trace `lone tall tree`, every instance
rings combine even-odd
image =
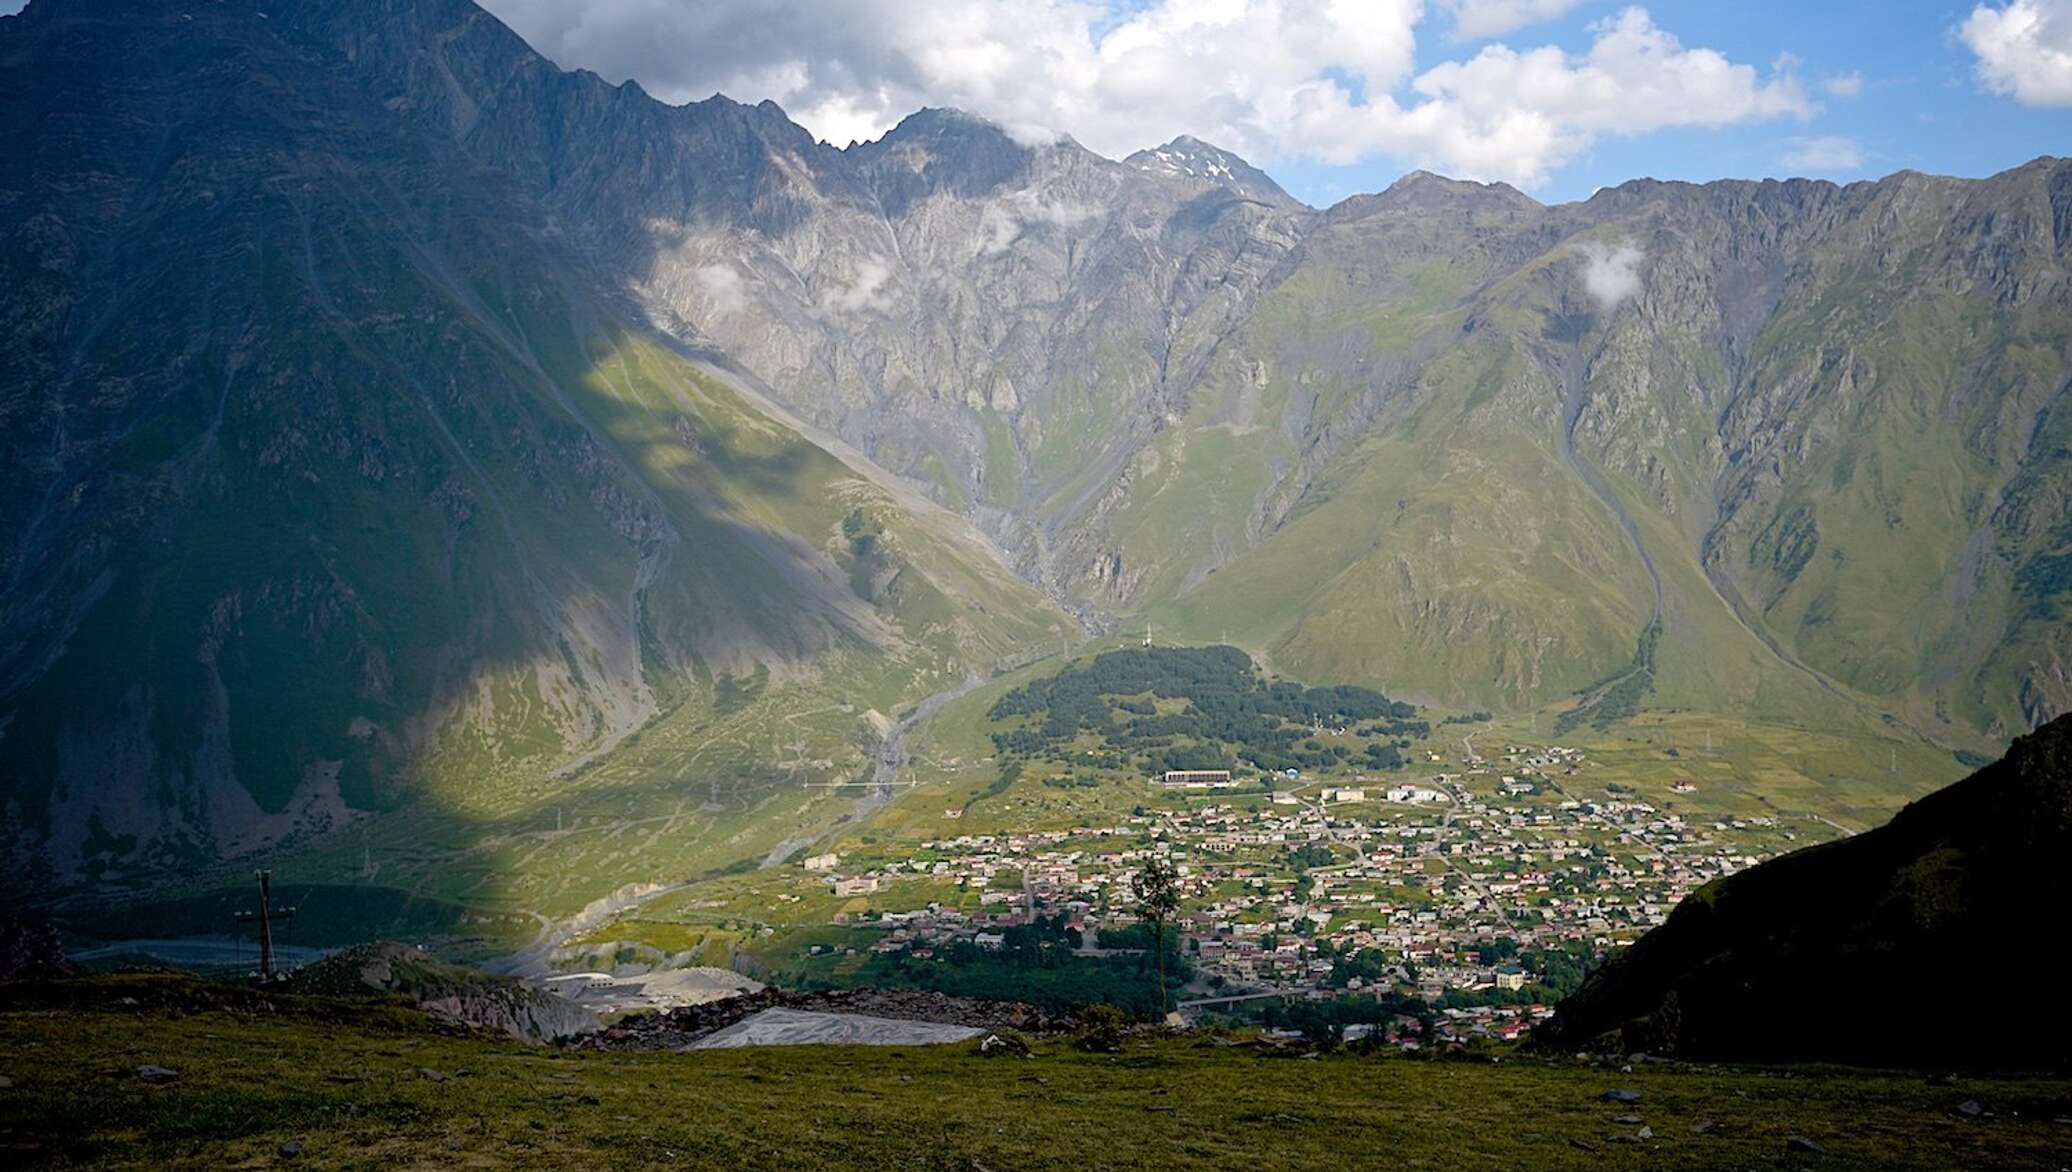
[[[1135,909],[1140,919],[1151,927],[1156,957],[1161,1020],[1167,1012],[1167,991],[1165,983],[1164,946],[1167,928],[1177,913],[1179,901],[1176,869],[1164,860],[1155,858],[1138,870],[1132,881]]]

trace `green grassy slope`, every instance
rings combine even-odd
[[[2064,706],[2064,535],[2067,336],[2061,294],[2047,277],[2063,164],[2046,160],[1973,185],[1906,175],[1850,193],[1810,184],[1630,185],[1582,205],[1539,210],[1494,190],[1427,179],[1336,209],[1239,329],[1218,341],[1189,413],[1154,440],[1110,526],[1142,616],[1181,640],[1241,642],[1296,678],[1359,680],[1436,703],[1516,711],[1570,707],[1602,733],[1639,710],[1691,710],[1812,733],[1982,749]],[[1583,289],[1590,252],[1628,245],[1636,255],[1632,294],[1603,304]],[[1659,606],[1660,626],[1645,666],[1634,655]],[[1950,776],[1945,767],[1915,778],[1916,792]]]
[[[7,402],[25,434],[63,418],[67,441],[40,456],[38,507],[8,517],[10,583],[0,761],[0,862],[31,890],[163,895],[165,878],[230,873],[272,857],[305,880],[350,879],[517,912],[575,908],[625,882],[730,865],[841,815],[807,784],[854,777],[896,711],[1077,625],[1008,570],[974,529],[876,472],[816,444],[629,310],[610,279],[562,241],[529,195],[459,159],[285,32],[234,10],[208,11],[173,32],[241,63],[219,72],[208,54],[146,51],[169,33],[96,8],[10,28],[10,110],[71,101],[97,112],[90,159],[72,160],[65,119],[27,118],[30,167],[0,177],[53,227],[99,250],[43,294],[93,305],[105,328],[14,335],[4,357],[35,391]],[[84,207],[49,176],[89,164],[135,201]],[[20,272],[37,254],[9,236],[0,263]],[[66,68],[113,45],[120,69]]]
[[[0,1147],[16,1166],[213,1167],[280,1162],[283,1144],[300,1144],[297,1167],[420,1166],[556,1167],[595,1161],[627,1166],[910,1168],[1168,1167],[1192,1164],[1302,1170],[1381,1162],[1398,1168],[2052,1168],[2063,1147],[2064,1082],[1974,1078],[1938,1085],[1915,1075],[1840,1070],[1646,1066],[1634,1070],[1507,1058],[1500,1064],[1330,1057],[1308,1062],[1219,1046],[1206,1036],[1132,1042],[1118,1055],[1080,1053],[1061,1042],[1038,1044],[1033,1059],[979,1058],[967,1045],[892,1049],[804,1047],[669,1054],[578,1053],[436,1036],[412,1010],[276,996],[260,1011],[245,998],[144,976],[98,980],[89,988],[0,993],[0,1053],[36,1058],[0,1065]],[[171,1085],[145,1086],[133,1071],[148,1062],[179,1070]],[[1632,1145],[1608,1141],[1639,1129],[1613,1118],[1631,1111],[1646,1121],[1653,1138]],[[1641,1091],[1636,1108],[1599,1101],[1613,1085]],[[1787,1154],[1789,1135],[1812,1137],[1825,1154]],[[1992,1113],[1976,1120],[1950,1114],[1969,1099]],[[123,1009],[109,1002],[125,992],[143,1004]]]

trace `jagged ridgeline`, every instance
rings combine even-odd
[[[324,835],[332,856],[297,859],[308,870],[539,906],[577,904],[627,881],[733,863],[838,811],[752,812],[771,790],[863,769],[886,713],[1077,629],[968,525],[763,399],[741,374],[655,325],[625,294],[625,270],[572,240],[515,172],[480,166],[383,88],[374,61],[326,39],[364,36],[406,55],[436,46],[428,21],[494,26],[470,5],[315,5],[203,4],[184,14],[141,3],[40,4],[0,25],[0,107],[10,134],[0,167],[0,506],[0,861],[34,888],[137,882]],[[669,821],[650,858],[545,853],[534,871],[566,889],[511,891],[513,863],[466,852],[483,838],[561,830]],[[500,29],[480,67],[500,73],[538,60]]]
[[[1232,646],[1193,648],[1148,647],[1111,650],[1010,691],[992,705],[987,715],[998,727],[990,736],[1000,754],[1044,759],[1066,766],[1154,773],[1167,770],[1231,770],[1243,766],[1268,773],[1351,764],[1383,769],[1400,768],[1408,738],[1429,736],[1430,727],[1415,707],[1360,685],[1310,686],[1265,678],[1247,654]]]

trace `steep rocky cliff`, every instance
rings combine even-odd
[[[0,104],[11,132],[0,156],[0,498],[0,784],[9,867],[38,885],[138,879],[319,835],[437,794],[444,808],[519,808],[507,787],[597,758],[663,715],[708,712],[837,677],[849,682],[851,756],[860,764],[874,736],[861,710],[893,707],[1071,630],[1073,623],[1007,570],[983,536],[827,438],[818,443],[730,371],[654,325],[528,186],[456,154],[296,23],[324,7],[81,2],[41,4],[0,24]]]
[[[379,99],[535,190],[670,330],[725,351],[789,406],[996,535],[1025,575],[1088,612],[1122,615],[1150,606],[1194,637],[1241,632],[1294,670],[1386,680],[1436,699],[1513,706],[1544,702],[1631,664],[1643,633],[1659,624],[1656,702],[1744,710],[1896,713],[1936,737],[1989,744],[2072,705],[2061,602],[2066,531],[2067,246],[2072,170],[2048,159],[1980,183],[1904,174],[1876,183],[1627,183],[1579,204],[1545,208],[1515,190],[1420,175],[1315,214],[1236,156],[1187,137],[1112,163],[1065,141],[1029,143],[956,111],[921,111],[878,142],[839,151],[815,142],[774,108],[713,100],[677,109],[551,66],[462,0],[389,0],[370,9],[311,6],[300,18]]]

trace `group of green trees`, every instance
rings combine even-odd
[[[1261,1021],[1267,1028],[1294,1029],[1313,1041],[1335,1044],[1349,1025],[1374,1025],[1378,1032],[1398,1017],[1415,1018],[1418,1023],[1414,1031],[1420,1037],[1429,1038],[1434,1035],[1434,1009],[1421,1000],[1384,992],[1378,996],[1346,996],[1325,1000],[1300,1000],[1287,1003],[1268,1003],[1262,1012]]]
[[[1077,955],[1078,935],[1062,915],[1038,917],[1030,924],[1002,927],[999,948],[983,948],[969,940],[952,941],[925,959],[904,951],[872,955],[859,969],[836,982],[827,978],[797,977],[793,982],[803,988],[842,986],[928,989],[956,996],[1027,1002],[1056,1014],[1098,1004],[1114,1005],[1135,1018],[1154,1019],[1194,974],[1169,933],[1163,949],[1124,956],[1092,957]]]
[[[1265,679],[1244,651],[1228,646],[1191,648],[1132,648],[1106,652],[1046,679],[1032,681],[998,699],[988,714],[996,722],[1026,721],[992,733],[995,747],[1001,754],[1081,763],[1070,755],[1073,744],[1089,731],[1101,739],[1100,755],[1153,773],[1171,769],[1226,769],[1242,762],[1263,771],[1328,768],[1354,756],[1346,745],[1323,743],[1312,734],[1319,723],[1339,728],[1370,720],[1374,736],[1428,735],[1429,723],[1415,718],[1417,709],[1373,689],[1354,685],[1314,687]],[[1379,768],[1399,767],[1402,759],[1395,744],[1370,745],[1364,764]],[[1183,701],[1177,709],[1154,701]]]

